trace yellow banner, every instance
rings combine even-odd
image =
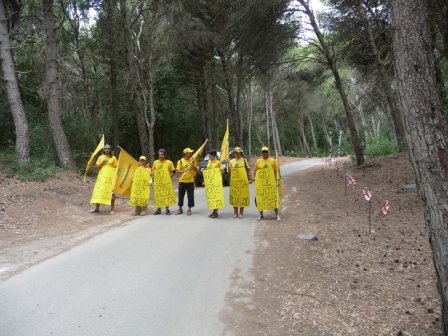
[[[282,178],[280,168],[280,162],[279,157],[277,151],[276,152],[276,159],[277,167],[276,180],[279,181],[278,192],[277,208],[280,208],[284,193],[284,190]]]
[[[232,168],[231,172],[230,183],[230,193],[229,200],[231,205],[235,207],[246,207],[250,206],[249,189],[249,185],[248,181],[247,174],[245,167],[239,168]]]
[[[120,152],[118,160],[118,164],[116,178],[114,186],[114,191],[121,195],[130,195],[132,180],[134,172],[139,166],[137,161],[129,154],[122,148],[120,146]]]
[[[268,166],[268,168],[259,169],[256,173],[255,180],[256,198],[257,210],[260,211],[268,210],[278,208],[279,192],[278,188],[276,186],[276,180],[274,172],[272,168]]]
[[[100,170],[97,177],[91,199],[91,204],[103,204],[110,205],[111,201],[113,188],[113,184],[116,173],[116,168],[108,166],[103,166]]]
[[[151,178],[149,169],[142,167],[138,167],[133,174],[131,191],[130,196],[130,205],[147,207],[150,195],[150,186]]]
[[[160,208],[176,204],[176,199],[172,182],[169,171],[166,169],[162,169],[154,172],[154,193],[155,207]]]
[[[211,169],[207,169],[203,171],[204,182],[205,186],[205,192],[207,200],[208,208],[211,210],[224,208],[225,206],[224,197],[224,193],[222,181],[222,176],[220,168],[213,168]]]
[[[104,147],[105,142],[104,133],[99,143],[92,154],[86,166],[86,168],[84,178],[84,183],[86,180],[86,176],[92,165],[94,161],[95,157]]]
[[[225,161],[229,160],[229,124],[227,119],[227,126],[223,139],[221,149],[221,155],[220,159],[221,161]]]

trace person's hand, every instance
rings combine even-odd
[[[103,165],[107,163],[109,161],[106,159],[105,158],[102,162]]]
[[[279,187],[280,186],[280,182],[278,180],[276,183],[276,187]]]

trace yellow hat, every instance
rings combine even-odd
[[[243,152],[241,148],[239,147],[235,147],[234,150],[234,152],[239,152],[239,153]]]
[[[183,154],[185,154],[195,152],[193,150],[188,147],[183,150]]]
[[[140,156],[139,160],[145,160],[146,162],[146,156]]]
[[[268,147],[264,146],[265,147],[262,147],[261,151],[263,152],[264,151],[268,151],[269,153],[269,151]]]

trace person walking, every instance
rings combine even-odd
[[[233,206],[234,212],[233,218],[238,218],[242,219],[244,216],[244,207],[250,207],[249,189],[249,185],[252,181],[250,166],[247,160],[242,157],[242,149],[239,147],[235,147],[234,152],[234,157],[229,163],[230,187],[230,204]]]
[[[269,174],[265,174],[271,177],[272,181],[275,185],[276,198],[279,197],[279,190],[278,192],[279,185],[279,181],[277,178],[278,175],[277,172],[279,168],[276,161],[272,158],[269,157],[269,151],[268,147],[263,146],[261,150],[262,157],[257,160],[254,169],[254,174],[256,182],[256,187],[258,178],[262,178],[256,174],[262,170],[269,170]],[[278,199],[275,199],[275,203],[269,202],[274,205],[275,219],[279,221],[281,220],[278,210],[277,206],[278,202]],[[261,210],[257,219],[260,220],[264,218],[264,212]]]
[[[172,161],[167,159],[167,153],[165,149],[158,149],[158,160],[154,161],[152,169],[151,176],[154,176],[156,172],[163,170],[171,179],[175,174],[176,170]],[[169,192],[163,192],[163,194],[174,194],[174,190],[172,184],[167,186],[163,186],[155,181],[154,182],[154,193],[156,198],[162,190],[157,190],[160,188],[170,188]],[[171,215],[169,207],[169,203],[174,204],[169,201],[170,197],[163,197],[161,201],[162,206],[165,206],[165,215]],[[157,207],[153,214],[154,215],[161,215],[161,207]],[[158,204],[158,200],[156,200],[155,203]],[[175,199],[173,195],[174,201],[175,205]]]
[[[103,154],[99,156],[96,162],[96,166],[98,170],[98,176],[100,176],[101,170],[107,167],[113,168],[117,168],[118,163],[117,159],[113,154],[110,144],[106,144],[103,149]],[[110,206],[111,204],[110,213],[111,215],[115,214],[114,208],[115,204],[115,194],[112,189],[111,201]],[[94,213],[98,213],[100,204],[98,203],[94,203],[96,207],[88,212]]]
[[[191,208],[194,207],[194,179],[197,171],[197,167],[196,162],[193,162],[191,158],[193,154],[193,150],[187,147],[183,151],[183,157],[177,163],[176,171],[181,175],[179,180],[178,195],[178,209],[175,215],[179,215],[183,213],[183,209],[185,193],[187,193],[188,206],[187,215],[193,214]]]
[[[223,173],[223,168],[221,163],[217,158],[217,151],[215,150],[213,150],[209,152],[209,159],[207,165],[208,166],[202,170],[210,169],[214,169],[216,168],[220,170],[221,174]],[[213,209],[212,213],[207,217],[213,218],[217,218],[218,216],[218,209]]]

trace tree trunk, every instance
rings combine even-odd
[[[249,82],[249,105],[248,124],[248,149],[249,157],[252,157],[252,133],[253,113],[253,91],[252,93],[253,88],[252,77]]]
[[[269,99],[270,99],[268,85],[267,83],[265,90],[265,101],[266,117],[266,121],[267,139],[267,146],[270,147],[270,111],[269,104],[270,106]]]
[[[278,155],[282,155],[282,150],[279,136],[277,124],[275,114],[275,112],[273,108],[273,93],[271,88],[270,93],[270,100],[269,98],[270,104],[270,113],[272,121],[272,126],[274,145],[274,149],[277,154],[278,152]]]
[[[336,86],[340,95],[344,108],[346,116],[348,127],[350,131],[350,137],[358,166],[364,164],[364,158],[362,149],[352,111],[348,101],[346,92],[338,69],[336,60],[325,40],[318,26],[312,11],[307,0],[299,0],[310,20],[310,22],[322,48],[322,51],[333,74]]]
[[[118,55],[117,44],[117,28],[118,30],[117,20],[116,7],[115,9],[116,1],[110,0],[105,3],[107,12],[108,20],[110,24],[109,27],[109,57],[110,77],[111,93],[110,97],[111,105],[112,122],[113,136],[113,143],[116,148],[120,143],[119,121],[120,107],[120,102],[117,79],[117,59]]]
[[[61,97],[59,78],[59,74],[57,66],[57,44],[55,18],[53,10],[53,4],[51,0],[42,0],[44,18],[46,29],[46,83],[48,91],[48,115],[50,130],[52,134],[60,164],[65,167],[71,170],[75,170],[76,166],[72,158],[71,149],[67,138],[63,128],[60,112],[60,95]]]
[[[310,150],[308,142],[306,136],[304,124],[304,118],[301,112],[299,110],[298,117],[299,129],[301,137],[302,147],[304,151],[304,154],[308,157],[310,157]]]
[[[393,122],[394,130],[397,142],[398,148],[401,149],[405,148],[405,141],[404,128],[401,113],[398,107],[388,79],[386,68],[380,54],[376,43],[374,34],[371,26],[366,16],[364,8],[362,5],[361,1],[358,1],[357,6],[358,13],[364,25],[364,28],[367,30],[372,50],[374,56],[376,61],[376,65],[380,76],[379,77],[380,84],[386,95],[386,99]]]
[[[146,121],[146,109],[144,109],[142,100],[146,99],[145,93],[143,92],[144,88],[141,81],[141,75],[138,60],[138,55],[135,50],[133,33],[131,27],[131,23],[129,22],[127,10],[127,0],[120,0],[120,5],[122,24],[125,31],[126,47],[130,82],[131,84],[130,90],[131,100],[131,105],[135,114],[137,125],[137,129],[139,137],[141,150],[141,154],[150,157],[149,148],[149,138]]]
[[[425,0],[393,0],[394,30],[394,55],[399,94],[404,120],[409,153],[420,195],[425,205],[425,219],[429,229],[430,241],[433,253],[433,260],[438,280],[437,284],[442,303],[442,319],[444,334],[448,336],[448,195],[448,159],[447,130],[435,79],[434,58],[431,42],[426,4]]]
[[[315,152],[314,154],[316,155],[318,151],[318,147],[316,138],[314,126],[313,121],[310,115],[307,115],[308,121],[309,121],[312,138],[314,151]]]
[[[0,0],[0,58],[7,95],[8,100],[13,118],[16,136],[15,149],[16,159],[20,162],[30,162],[30,150],[28,124],[26,114],[23,105],[18,85],[15,70],[15,66],[10,43],[9,36],[6,11],[3,0]]]

